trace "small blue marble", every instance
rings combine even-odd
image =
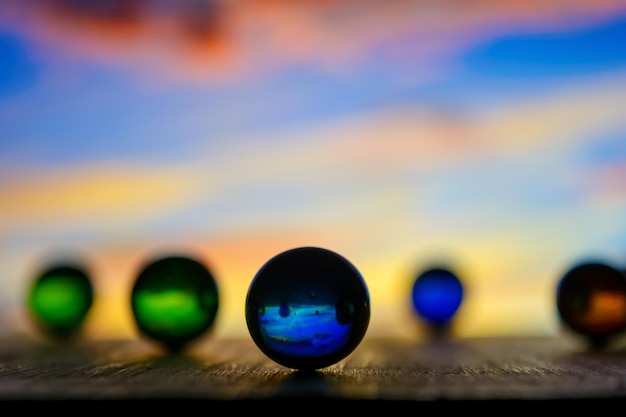
[[[333,251],[316,247],[301,247],[285,251],[270,259],[257,273],[251,283],[246,300],[246,322],[253,341],[269,358],[286,367],[301,370],[313,370],[329,366],[345,358],[359,345],[367,330],[370,318],[370,306],[369,293],[365,282],[359,271],[346,259]]]
[[[417,314],[431,326],[444,326],[450,323],[456,314],[463,301],[464,295],[464,288],[462,283],[458,276],[450,270],[442,267],[437,267],[425,271],[418,275],[414,282],[411,295],[412,306]]]

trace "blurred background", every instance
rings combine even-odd
[[[220,287],[220,309],[212,337],[248,337],[243,308],[247,290],[257,270],[274,255],[297,246],[321,246],[343,255],[360,270],[370,291],[372,314],[367,336],[423,337],[409,306],[410,288],[417,273],[433,264],[452,264],[467,290],[453,330],[458,337],[555,335],[561,332],[555,305],[556,283],[571,266],[585,260],[600,260],[626,271],[626,3],[622,1],[392,0],[0,0],[0,333],[33,331],[25,313],[25,294],[32,279],[51,259],[76,258],[88,265],[97,295],[84,330],[93,338],[136,338],[130,307],[130,288],[147,259],[174,252],[192,255],[210,267]]]

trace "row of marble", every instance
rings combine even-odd
[[[357,268],[348,260],[334,251],[318,247],[297,247],[278,254],[265,263],[255,275],[248,289],[245,310],[247,326],[251,337],[262,352],[277,363],[293,369],[314,370],[334,364],[346,357],[359,345],[366,333],[370,319],[370,297],[366,283]],[[132,289],[131,300],[133,316],[138,329],[143,336],[173,352],[182,350],[212,327],[220,305],[219,287],[211,271],[197,259],[179,255],[171,255],[152,260],[139,272]],[[602,346],[613,336],[626,329],[626,274],[609,265],[598,263],[585,263],[574,266],[558,282],[556,303],[560,317],[566,325],[589,340],[593,346]],[[78,265],[65,263],[48,267],[33,280],[28,296],[28,307],[32,317],[43,332],[56,339],[69,339],[78,333],[94,301],[94,289],[90,276]],[[451,323],[463,301],[464,287],[462,280],[450,269],[439,267],[425,270],[416,276],[412,289],[411,298],[415,313],[434,329],[443,329]]]

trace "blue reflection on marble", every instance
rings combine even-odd
[[[259,329],[266,344],[272,349],[279,353],[296,357],[315,357],[334,353],[347,345],[352,329],[352,320],[347,324],[342,324],[338,322],[336,305],[317,305],[284,304],[267,306],[259,310]]]

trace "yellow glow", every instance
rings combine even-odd
[[[14,226],[16,222],[24,223],[57,221],[61,220],[74,222],[82,218],[95,218],[103,216],[111,218],[141,215],[153,215],[155,210],[177,204],[189,197],[192,186],[187,177],[188,173],[161,171],[146,172],[139,170],[130,170],[115,166],[86,166],[64,171],[48,173],[41,176],[31,175],[0,188],[0,198],[3,202],[3,213],[0,224],[6,220],[8,226]]]

